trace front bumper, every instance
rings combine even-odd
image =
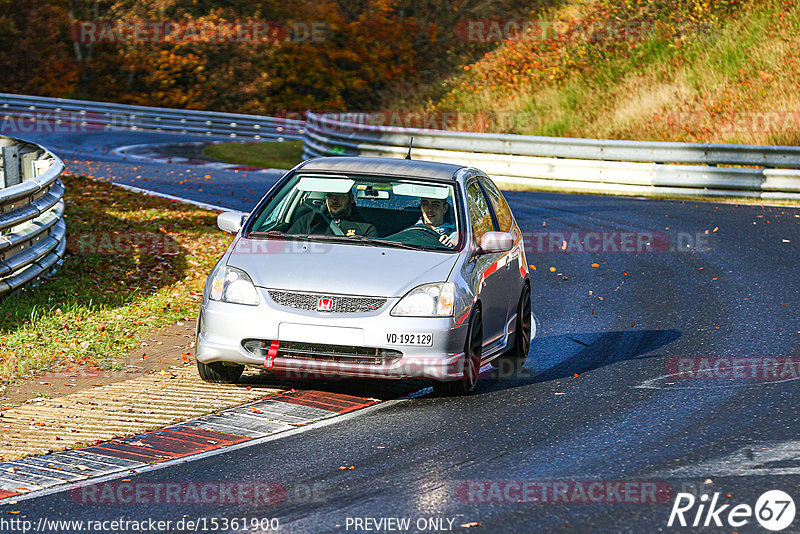
[[[422,318],[394,317],[389,314],[400,298],[391,298],[377,310],[366,313],[335,313],[308,311],[280,306],[273,301],[265,289],[258,288],[261,303],[256,307],[206,300],[200,312],[195,350],[197,360],[204,363],[227,362],[263,368],[267,359],[266,354],[245,349],[243,342],[247,340],[265,340],[268,347],[271,341],[312,343],[339,346],[360,347],[398,351],[403,354],[379,363],[360,363],[297,357],[283,357],[279,350],[272,360],[271,370],[287,378],[386,378],[397,379],[420,378],[448,381],[460,379],[463,375],[463,353],[467,328],[466,321],[458,322],[452,317],[442,318]],[[404,333],[432,333],[432,346],[399,345],[388,343],[389,336]]]

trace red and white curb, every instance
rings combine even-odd
[[[117,439],[78,449],[0,463],[0,503],[31,493],[97,478],[138,470],[167,462],[261,440],[320,421],[329,419],[380,403],[381,400],[319,391],[288,391],[265,399],[129,438]]]

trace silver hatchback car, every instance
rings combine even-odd
[[[472,393],[482,365],[491,361],[517,368],[525,362],[536,323],[532,320],[530,282],[521,231],[500,191],[482,171],[471,167],[413,160],[364,157],[338,157],[310,159],[291,170],[273,187],[249,215],[237,211],[219,214],[219,228],[237,235],[206,281],[195,344],[199,375],[208,382],[237,382],[246,365],[269,370],[283,378],[432,378],[435,390],[448,396]]]

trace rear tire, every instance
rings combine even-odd
[[[200,378],[207,382],[232,384],[237,382],[241,376],[244,370],[244,365],[226,365],[221,362],[213,362],[206,364],[198,361],[197,365]]]
[[[491,362],[494,368],[507,369],[514,371],[523,366],[527,358],[530,347],[532,323],[531,312],[530,291],[530,287],[526,284],[523,289],[517,309],[517,317],[515,323],[515,327],[514,342],[511,348],[499,356]]]
[[[433,386],[435,393],[442,396],[463,396],[472,394],[476,385],[481,364],[483,336],[482,333],[482,320],[480,308],[477,308],[470,319],[465,347],[465,356],[463,376],[460,380],[446,382],[440,381],[434,381]]]

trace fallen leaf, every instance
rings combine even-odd
[[[478,522],[468,522],[470,523],[466,523],[459,525],[463,528],[471,528],[477,526],[482,526],[482,523]]]
[[[550,267],[550,272],[556,272],[556,268],[554,267]]]
[[[630,276],[628,272],[626,271],[623,272],[624,276]]]
[[[536,271],[536,266],[532,264],[530,264],[529,267],[531,269],[535,271]]]
[[[89,468],[83,465],[78,465],[74,466],[79,470],[82,471],[89,470]]]
[[[566,251],[568,244],[566,240],[562,240],[562,244],[561,249]]]
[[[337,469],[340,470],[350,470],[354,469],[354,466],[341,466]]]
[[[635,327],[635,321],[631,323],[631,327]]]
[[[250,408],[253,413],[261,414],[262,412],[254,407],[252,407]]]
[[[10,511],[7,513],[14,515],[18,514],[21,512],[18,510],[13,510],[15,511]]]
[[[577,378],[578,376],[579,378],[579,374],[578,373],[574,373],[573,376]]]
[[[595,268],[599,267],[599,264],[597,263],[593,263],[592,262],[591,267]]]

